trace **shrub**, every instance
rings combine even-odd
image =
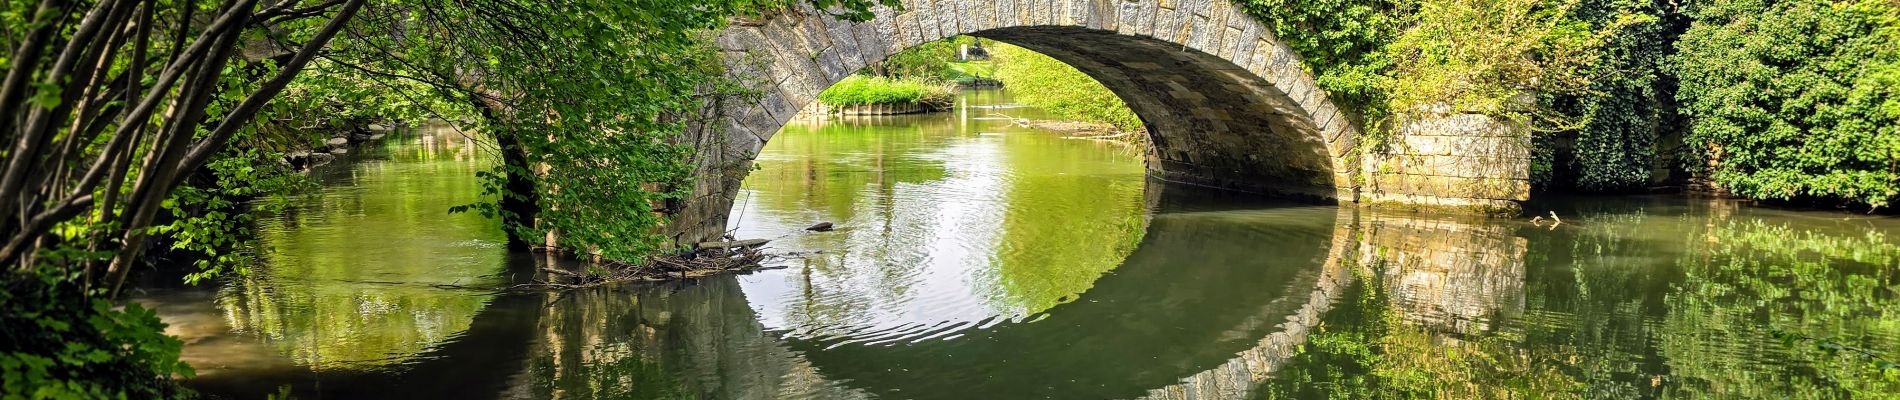
[[[898,79],[861,75],[852,75],[819,93],[818,100],[832,106],[879,105],[900,104],[948,104],[954,94],[954,90],[946,85],[914,78],[902,78]]]
[[[870,73],[880,76],[896,78],[948,79],[955,77],[957,73],[950,64],[956,62],[960,45],[973,43],[978,39],[968,36],[955,36],[921,44],[892,55],[868,68]]]
[[[1416,11],[1408,19],[1412,23],[1385,49],[1395,65],[1379,86],[1388,98],[1388,108],[1396,115],[1447,106],[1454,111],[1503,117],[1536,128],[1545,128],[1564,124],[1521,100],[1522,95],[1538,93],[1580,93],[1590,80],[1583,69],[1593,61],[1600,41],[1589,25],[1567,17],[1574,2],[1549,3],[1544,0],[1419,0]]]
[[[1357,111],[1370,121],[1377,121],[1385,115],[1385,96],[1379,84],[1393,63],[1384,49],[1400,32],[1405,15],[1402,5],[1407,0],[1248,0],[1240,2],[1242,7],[1272,29],[1275,35],[1298,54],[1307,70],[1313,73],[1317,85],[1326,91],[1335,102]]]
[[[65,399],[107,398],[164,399],[189,397],[189,393],[176,384],[172,376],[191,377],[193,370],[178,358],[183,342],[164,334],[164,326],[153,311],[132,303],[117,311],[101,296],[82,294],[78,277],[80,272],[68,269],[44,267],[31,272],[6,271],[0,281],[5,290],[0,292],[0,398]]]
[[[1690,168],[1698,169],[1718,185],[1741,195],[1762,199],[1836,199],[1878,207],[1893,205],[1900,187],[1900,106],[1900,5],[1881,0],[1823,1],[1707,0],[1688,11],[1694,22],[1676,45],[1679,52],[1674,68],[1681,82],[1677,96],[1692,124],[1684,143],[1694,152]]]

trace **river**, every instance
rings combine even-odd
[[[1900,370],[1882,369],[1900,353],[1900,221],[1891,217],[1754,207],[1737,201],[1676,196],[1558,198],[1528,205],[1530,215],[1557,215],[1563,222],[1427,216],[1275,201],[1145,180],[1139,149],[1016,126],[1008,117],[1042,118],[1038,110],[1014,105],[1003,90],[962,93],[953,112],[926,115],[795,121],[768,144],[734,209],[735,237],[772,239],[780,270],[562,294],[500,294],[478,289],[524,281],[551,259],[507,252],[494,222],[446,208],[481,200],[476,172],[493,163],[488,151],[451,129],[435,127],[404,133],[312,173],[324,188],[297,198],[287,211],[261,217],[253,271],[198,288],[146,287],[133,299],[155,307],[186,345],[183,356],[198,372],[187,384],[215,398],[256,399],[285,388],[303,399],[525,398],[886,399],[1057,398],[1690,398],[1884,398],[1900,391]],[[820,220],[836,223],[836,232],[804,232]]]

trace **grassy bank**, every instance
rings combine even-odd
[[[996,43],[988,47],[993,54],[994,76],[1003,82],[1017,100],[1025,104],[1041,108],[1060,118],[1082,122],[1107,124],[1126,132],[1139,132],[1144,129],[1142,122],[1119,98],[1103,85],[1077,69],[1048,56],[1019,47],[1002,43]],[[1146,135],[1127,135],[1132,140],[1145,141]]]
[[[950,103],[955,91],[947,85],[914,78],[902,78],[898,79],[861,75],[853,75],[832,86],[819,94],[817,99],[833,107],[870,105],[929,104],[941,105]]]

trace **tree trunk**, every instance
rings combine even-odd
[[[502,195],[498,203],[504,228],[507,234],[507,249],[521,251],[529,250],[532,245],[532,238],[523,236],[534,224],[539,211],[538,198],[526,151],[520,144],[518,139],[509,134],[497,134],[496,139],[502,153],[504,165],[504,182]]]

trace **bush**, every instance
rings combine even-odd
[[[870,73],[880,76],[896,78],[949,79],[954,77],[956,73],[949,64],[957,61],[959,45],[975,42],[976,38],[968,36],[955,36],[921,44],[892,55],[868,68]]]
[[[1239,3],[1242,7],[1272,29],[1275,35],[1298,54],[1305,67],[1314,74],[1316,84],[1327,92],[1330,98],[1340,105],[1356,111],[1370,121],[1381,120],[1385,114],[1385,96],[1380,86],[1381,78],[1390,71],[1393,62],[1384,50],[1385,45],[1393,41],[1402,29],[1405,16],[1403,4],[1408,0],[1246,0]]]
[[[861,75],[854,75],[846,78],[819,94],[818,100],[832,106],[885,105],[900,104],[949,104],[954,94],[954,89],[942,84],[913,78],[894,79],[881,77]]]
[[[1836,199],[1878,207],[1893,205],[1900,190],[1900,99],[1900,7],[1884,0],[1821,1],[1707,0],[1688,11],[1694,22],[1678,43],[1675,70],[1681,82],[1677,97],[1693,124],[1684,142],[1694,154],[1690,168],[1701,170],[1712,182],[1737,194],[1760,199]]]
[[[183,343],[163,333],[165,326],[152,311],[133,303],[117,311],[100,296],[82,295],[77,271],[42,267],[36,272],[4,272],[5,291],[0,293],[0,398],[59,399],[123,398],[140,399],[188,398],[189,394],[172,380],[172,376],[191,377],[193,371],[178,358]]]
[[[1585,69],[1595,59],[1601,40],[1589,25],[1568,17],[1574,1],[1549,2],[1545,0],[1420,0],[1407,28],[1385,48],[1394,63],[1389,75],[1378,85],[1388,98],[1389,111],[1399,115],[1448,105],[1453,111],[1501,117],[1538,129],[1564,125],[1568,122],[1531,107],[1519,96],[1538,93],[1581,93],[1590,81]]]
[[[1126,132],[1145,132],[1145,126],[1138,117],[1119,97],[1099,82],[1073,67],[1051,57],[1012,45],[998,43],[988,49],[993,53],[994,72],[997,79],[1001,80],[1017,100],[1025,104],[1041,108],[1058,117],[1087,122],[1106,123]]]

